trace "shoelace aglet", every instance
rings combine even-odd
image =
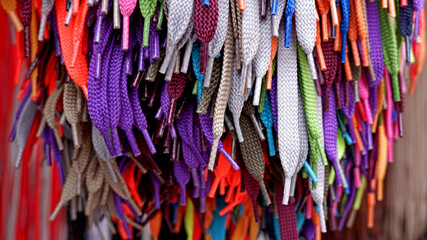
[[[392,19],[396,17],[396,12],[394,0],[388,0],[389,2],[389,12],[390,16]]]
[[[267,16],[267,4],[266,0],[261,0],[260,8],[261,12],[260,10],[260,15],[263,19],[264,18]]]
[[[277,22],[279,21],[277,17],[277,15],[273,15],[271,16],[272,26],[272,34],[273,38],[277,38],[276,39],[279,37],[279,33],[278,30],[279,30],[277,26],[278,25]]]
[[[39,29],[38,36],[38,41],[43,41],[44,39],[44,34],[46,26],[47,19],[47,15],[44,15],[44,13],[41,17]]]
[[[328,25],[328,14],[322,14],[321,17],[322,36],[322,39],[324,42],[329,40],[329,36],[328,34],[329,30]]]
[[[238,3],[240,12],[243,12],[245,9],[245,0],[238,0]]]
[[[157,63],[157,62],[160,58],[160,50],[159,35],[156,33],[155,33],[150,36],[150,63]]]
[[[286,18],[285,31],[285,39],[284,44],[285,48],[289,48],[290,46],[290,41],[292,25],[292,16],[288,16],[287,14]]]
[[[316,50],[319,63],[320,67],[321,70],[324,71],[327,69],[326,64],[324,58],[323,51],[321,45],[322,44],[316,44]]]
[[[278,4],[278,0],[272,0],[271,13],[272,16],[275,16],[277,13]]]
[[[359,67],[361,63],[360,60],[359,52],[357,43],[358,42],[354,41],[350,43],[352,44],[351,45],[353,57],[355,66]]]
[[[129,16],[123,15],[123,21],[122,38],[122,49],[124,50],[128,50],[129,46]]]
[[[354,95],[354,99],[355,103],[356,103],[360,101],[359,92],[359,80],[357,79],[353,79],[353,83]]]
[[[209,0],[203,0],[202,2],[203,6],[209,6]]]
[[[157,31],[161,30],[162,25],[164,17],[164,11],[163,6],[160,6],[158,14],[158,20],[156,24],[156,29]]]
[[[72,8],[73,10],[73,2],[71,2],[71,5],[69,9],[68,10],[64,24],[66,26],[68,26],[70,23],[71,19],[73,15],[72,12],[73,14]]]
[[[406,57],[406,61],[407,63],[411,63],[411,45],[410,36],[405,36],[405,43]]]
[[[367,44],[367,40],[365,39],[361,39],[360,42],[362,50],[362,63],[364,67],[368,67],[369,65],[369,56]]]
[[[253,100],[253,104],[254,106],[258,106],[259,105],[261,92],[262,78],[260,77],[256,77],[255,86],[254,92],[253,93],[254,95]]]
[[[307,172],[314,183],[317,183],[318,179],[317,179],[316,175],[311,167],[306,160],[304,163],[304,167],[307,171]]]
[[[57,205],[56,207],[49,218],[49,221],[52,221],[50,222],[54,221],[54,220],[65,203],[64,201],[60,200]]]
[[[88,0],[87,2],[87,6],[90,7],[92,7],[94,4],[94,0]]]
[[[259,137],[261,141],[265,141],[265,137],[257,120],[254,114],[251,114],[250,117],[251,120],[253,125],[254,126]]]
[[[105,15],[108,13],[109,1],[110,0],[102,0],[101,5],[101,12],[104,16]]]
[[[287,176],[284,182],[285,183],[284,186],[283,193],[282,204],[284,205],[288,205],[289,201],[290,193],[291,189],[292,177],[288,176]]]
[[[219,147],[219,152],[224,156],[235,170],[239,170],[240,169],[239,165],[235,162],[231,155],[222,147],[220,149]]]
[[[205,72],[203,84],[204,88],[208,88],[210,84],[211,80],[212,70],[213,70],[214,58],[212,57],[208,57],[206,68],[206,72]]]
[[[186,45],[184,56],[182,61],[181,72],[183,73],[187,73],[190,60],[193,44],[194,43],[193,38],[194,40],[196,36],[193,36],[192,39],[189,40]]]
[[[75,16],[77,16],[78,12],[78,10],[80,6],[79,3],[80,5],[80,0],[73,0],[73,9],[72,9],[74,17]]]
[[[15,28],[17,32],[21,32],[23,30],[23,26],[19,18],[15,12],[16,11],[9,11],[7,12],[9,17],[11,21],[14,25]]]
[[[116,29],[120,29],[121,25],[120,20],[120,11],[119,0],[113,0],[113,28]]]
[[[330,3],[330,9],[332,18],[332,22],[333,26],[338,26],[338,20],[337,11],[336,2],[335,0],[331,0]]]

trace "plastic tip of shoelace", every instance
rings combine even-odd
[[[277,15],[272,15],[271,19],[272,23],[272,34],[273,38],[276,38],[276,40],[279,36],[278,18]]]
[[[14,25],[17,32],[21,32],[23,30],[23,26],[19,18],[15,12],[16,11],[9,11],[8,14],[11,21]]]
[[[273,0],[272,2],[271,15],[273,16],[277,14],[278,2],[278,0]]]
[[[238,0],[239,9],[242,13],[245,9],[245,0]]]
[[[149,45],[149,41],[150,25],[150,18],[144,18],[143,33],[143,41],[142,43],[143,47],[147,47]]]
[[[292,25],[292,16],[288,16],[287,14],[286,18],[285,31],[285,39],[284,44],[285,48],[289,48],[290,46],[290,41]]]
[[[71,67],[74,67],[76,63],[79,52],[79,48],[81,43],[81,41],[79,40],[75,42],[73,49],[72,59],[71,63]]]
[[[209,6],[210,2],[209,4],[209,0],[203,0],[203,4],[202,2],[203,6]]]
[[[410,36],[405,36],[405,43],[406,57],[406,61],[407,63],[411,63],[411,45]]]
[[[38,36],[38,41],[43,41],[44,39],[44,33],[46,25],[47,19],[47,15],[44,15],[44,13],[41,17],[39,29]]]
[[[129,16],[123,16],[123,21],[122,38],[122,49],[124,50],[128,50],[129,46]]]
[[[337,11],[336,2],[335,0],[331,0],[330,3],[330,9],[332,18],[332,22],[333,26],[338,26],[339,21],[338,20]]]
[[[314,183],[317,183],[318,179],[317,179],[316,175],[311,167],[306,160],[304,163],[304,166],[307,171],[307,172]]]
[[[323,143],[321,142],[321,138],[318,138],[316,141],[317,146],[322,162],[323,165],[326,166],[328,165],[328,163],[325,152],[323,147]]]
[[[147,129],[144,129],[142,132],[145,140],[149,149],[151,153],[151,154],[155,154],[157,151],[153,142]]]
[[[223,148],[219,148],[219,151],[227,160],[235,170],[239,170],[240,168],[239,166],[227,151]]]

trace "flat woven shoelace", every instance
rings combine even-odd
[[[20,1],[19,2],[20,6],[21,20],[22,24],[24,27],[24,51],[25,57],[30,57],[30,26],[32,15],[32,1],[30,0],[22,0]]]
[[[382,48],[381,33],[380,28],[380,24],[378,16],[378,9],[375,2],[369,2],[369,0],[366,4],[367,15],[372,17],[368,17],[367,20],[369,36],[369,41],[371,46],[375,46],[376,47],[371,47],[370,51],[370,55],[372,66],[374,69],[375,77],[375,81],[369,81],[368,83],[370,87],[377,86],[381,81],[384,75],[384,62]]]
[[[315,187],[313,186],[313,182],[309,180],[309,186],[311,195],[314,201],[317,205],[318,211],[319,209],[320,220],[321,232],[326,232],[326,227],[324,207],[323,205],[325,188],[324,187],[325,168],[322,164],[318,164],[312,169],[316,169],[316,176],[318,180]],[[318,119],[317,119],[321,137],[321,145],[323,148],[323,133],[322,128],[323,124],[323,120],[321,116],[322,114],[322,98],[318,96],[315,96],[316,100],[317,109]],[[314,154],[319,158],[315,161],[319,162],[320,159],[319,154]],[[313,140],[309,142],[314,144]],[[313,165],[313,159],[311,159]]]
[[[141,14],[144,19],[143,33],[143,37],[142,46],[146,48],[149,44],[149,40],[150,28],[151,19],[153,16],[155,12],[157,4],[157,0],[139,0],[139,6],[141,13]]]
[[[44,37],[44,33],[46,26],[47,19],[49,15],[52,10],[54,5],[54,1],[52,0],[43,0],[42,3],[42,7],[41,11],[42,13],[38,35],[38,40],[41,41],[42,41]]]
[[[209,43],[213,38],[215,34],[217,27],[219,11],[218,8],[218,0],[210,0],[208,6],[204,6],[201,0],[196,0],[194,4],[194,29],[198,39],[201,43],[201,47],[200,72],[205,74],[206,70],[206,66],[208,58],[209,52]]]
[[[169,126],[173,124],[173,122],[177,101],[181,96],[184,90],[187,78],[185,74],[179,73],[181,74],[174,74],[171,81],[167,82],[167,86],[168,94],[170,98],[170,104],[168,112],[167,121],[167,123]]]
[[[71,125],[72,128],[73,140],[75,148],[80,147],[80,142],[78,130],[78,124],[80,121],[80,116],[77,105],[78,100],[77,99],[77,89],[75,85],[71,83],[66,83],[64,89],[64,95],[63,99],[64,113],[67,120]]]
[[[330,107],[331,107],[330,111],[323,111],[323,126],[325,149],[326,155],[333,165],[335,172],[339,174],[336,176],[337,185],[340,186],[342,185],[346,189],[348,186],[343,170],[340,165],[338,157],[337,148],[337,118],[335,109],[336,101],[334,90],[330,87],[329,99],[328,99]],[[326,99],[323,100],[326,101]]]
[[[22,112],[20,115],[20,117],[17,121],[16,138],[16,142],[18,146],[18,152],[17,157],[15,163],[15,167],[18,167],[17,168],[21,165],[23,153],[29,137],[33,121],[36,114],[37,108],[36,104],[29,98],[23,107]]]
[[[400,90],[398,78],[399,66],[399,58],[396,39],[395,28],[393,24],[390,19],[386,9],[382,9],[380,2],[377,2],[377,5],[379,13],[380,21],[381,37],[383,45],[382,46],[385,65],[386,65],[392,79],[393,93],[393,97],[394,101],[399,102],[400,100]]]
[[[265,18],[261,18],[260,23],[260,37],[259,39],[260,43],[256,54],[253,60],[253,67],[255,74],[256,80],[255,84],[253,104],[257,107],[259,105],[261,89],[262,81],[263,76],[265,75],[268,69],[270,61],[271,45],[271,17],[268,13]],[[269,12],[270,6],[267,7],[267,12]]]
[[[201,95],[201,97],[199,101],[197,109],[197,113],[201,114],[205,114],[214,94],[218,87],[221,75],[220,59],[216,59],[214,62],[212,69],[211,76],[210,84],[207,88],[205,87]],[[206,75],[205,73],[204,84],[206,81]]]
[[[143,112],[142,111],[139,99],[138,93],[138,89],[134,88],[133,88],[128,91],[130,91],[129,96],[131,105],[134,119],[134,125],[142,132],[146,142],[150,150],[151,154],[155,154],[156,153],[156,149],[151,139],[150,135],[148,131],[148,126],[146,118]]]
[[[284,36],[285,30],[283,26],[279,29],[280,34],[279,39],[277,65],[277,96],[278,138],[279,154],[282,166],[285,176],[285,181],[283,193],[283,203],[286,204],[288,203],[292,177],[296,174],[300,151],[299,116],[295,113],[299,112],[298,107],[298,97],[299,93],[298,84],[298,74],[297,53],[296,36],[295,27],[292,28],[291,35],[291,43],[289,48],[285,48],[284,43]]]
[[[257,134],[250,121],[246,116],[242,115],[240,118],[240,124],[242,127],[242,133],[245,140],[240,142],[240,146],[242,153],[243,159],[246,167],[253,178],[257,180],[260,186],[261,190],[263,196],[267,206],[271,203],[266,187],[264,183],[264,172],[265,164],[262,150],[258,139],[256,136]]]
[[[204,81],[204,87],[209,87],[211,79],[211,75],[213,70],[214,58],[216,58],[220,52],[223,46],[226,37],[227,31],[228,20],[229,12],[229,0],[218,0],[218,17],[217,26],[213,37],[208,46],[209,51]]]
[[[315,2],[311,0],[300,0],[295,2],[295,11],[296,33],[298,40],[299,44],[306,54],[307,57],[312,80],[317,80],[317,75],[313,57],[312,52],[314,48],[315,44],[316,36],[316,20],[315,13],[316,9],[315,6]]]
[[[329,89],[332,88],[333,83],[335,78],[337,74],[338,65],[340,64],[337,55],[333,50],[333,40],[328,40],[330,41],[322,42],[322,44],[321,44],[323,52],[325,63],[327,67],[326,70],[322,71],[322,75],[324,80],[325,92],[324,90],[323,96],[325,100],[324,105],[324,111],[329,111]]]
[[[246,0],[245,3],[246,9],[242,13],[242,52],[243,66],[241,76],[242,77],[240,81],[243,83],[251,83],[246,87],[250,88],[252,79],[247,79],[247,77],[251,76],[253,72],[249,72],[251,68],[252,61],[256,54],[260,44],[260,2],[257,0]]]
[[[281,190],[282,190],[283,186],[277,184],[275,188],[276,192],[277,210],[279,218],[279,220],[280,236],[284,239],[297,239],[298,237],[296,213],[295,214],[294,206],[291,204],[285,205],[279,203],[283,202],[283,194]]]
[[[248,194],[252,200],[252,202],[254,213],[256,223],[261,221],[258,208],[257,198],[259,193],[260,187],[256,179],[253,178],[249,172],[247,168],[245,168],[244,175],[244,184],[246,191],[247,189]]]
[[[164,2],[166,2],[168,11],[167,12],[168,27],[167,36],[168,41],[167,45],[166,54],[162,64],[159,70],[159,72],[164,74],[168,68],[171,61],[176,50],[176,46],[181,38],[182,38],[187,29],[188,25],[192,18],[193,14],[194,0],[169,0]]]
[[[234,61],[232,74],[231,87],[229,95],[228,104],[229,109],[232,114],[235,129],[239,142],[243,142],[244,138],[243,137],[241,128],[239,123],[239,119],[243,108],[244,102],[244,97],[239,94],[240,92],[240,85],[242,84],[241,77],[237,69],[236,62],[237,61]]]
[[[287,7],[287,1],[285,0],[278,0],[277,7],[277,11],[275,15],[272,15],[271,20],[271,25],[272,23],[271,30],[271,34],[274,38],[278,38],[279,36],[279,28],[281,20],[282,20],[283,14],[285,11],[285,7]],[[292,8],[292,16],[294,12],[294,8]],[[291,1],[293,0],[289,0]]]
[[[227,33],[224,45],[222,70],[220,83],[218,89],[218,94],[215,103],[213,125],[213,133],[214,141],[213,139],[211,154],[209,160],[209,170],[212,170],[215,162],[217,146],[221,137],[223,133],[224,125],[224,120],[225,112],[229,98],[230,89],[231,89],[233,65],[233,56],[234,50],[233,33],[232,18],[229,16],[228,21]]]
[[[298,60],[298,70],[299,82],[303,101],[306,120],[310,141],[310,146],[314,146],[311,149],[310,154],[312,161],[316,162],[318,158],[314,156],[319,154],[321,158],[324,165],[327,165],[327,162],[321,140],[322,140],[321,132],[317,123],[319,116],[315,108],[316,106],[316,95],[314,83],[310,78],[308,73],[309,69],[305,54],[300,46],[297,50]]]
[[[75,42],[73,37],[75,20],[76,19],[72,18],[68,26],[65,26],[61,23],[64,23],[66,18],[67,13],[65,9],[66,0],[55,1],[55,7],[57,18],[57,24],[60,42],[62,56],[66,65],[68,73],[73,81],[80,87],[81,87],[86,96],[88,93],[88,89],[87,85],[88,81],[88,67],[85,55],[80,51],[75,52],[75,57],[73,60],[74,48]],[[80,8],[88,10],[85,4],[81,4]],[[72,65],[71,62],[74,62],[73,67],[69,67]]]
[[[97,67],[97,59],[99,55],[94,51],[90,63],[88,85],[88,108],[90,117],[95,127],[99,129],[102,134],[104,138],[108,148],[111,156],[115,156],[115,152],[109,135],[108,134],[108,126],[109,124],[107,114],[108,114],[107,95],[107,84],[105,84],[105,79],[108,79],[110,57],[113,49],[113,42],[108,39],[103,39],[107,44],[104,54],[102,56],[102,63],[100,66],[99,73],[102,75],[100,80],[95,79],[96,75]],[[114,35],[110,39],[114,39]]]
[[[121,156],[122,154],[120,147],[120,142],[118,134],[117,128],[119,124],[122,103],[121,98],[120,86],[123,62],[124,53],[121,49],[119,44],[114,44],[111,58],[109,66],[109,72],[107,76],[107,92],[108,110],[107,115],[109,119],[109,129],[110,129],[116,154]]]
[[[346,51],[347,39],[347,35],[349,27],[350,15],[350,0],[341,0],[340,3],[341,8],[342,12],[342,18],[340,24],[342,40],[341,51],[341,63],[344,63],[346,60]]]
[[[411,49],[411,44],[410,38],[412,31],[412,26],[414,9],[412,0],[408,0],[407,2],[407,6],[403,7],[401,6],[399,10],[399,23],[398,21],[400,32],[405,39],[406,47],[406,57],[407,57],[406,61],[410,63]]]
[[[179,201],[180,205],[186,205],[186,185],[189,182],[191,174],[184,162],[185,161],[181,161],[174,163],[174,165],[173,170],[175,178],[179,185],[180,189],[180,196]]]
[[[121,0],[119,1],[120,11],[123,17],[123,21],[122,40],[122,46],[123,50],[127,50],[129,45],[129,25],[130,17],[132,14],[136,6],[136,0]]]

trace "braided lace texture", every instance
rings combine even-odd
[[[268,69],[270,61],[271,43],[271,17],[268,13],[265,18],[261,18],[260,23],[260,36],[259,41],[260,43],[256,54],[253,61],[253,67],[255,74],[256,79],[254,97],[253,102],[255,106],[259,105],[261,88],[262,82],[262,78],[266,73]],[[267,12],[270,12],[270,7],[267,7]]]
[[[210,0],[208,6],[204,6],[202,3],[202,0],[196,0],[194,7],[194,29],[198,39],[201,43],[201,47],[200,72],[205,74],[206,70],[206,66],[208,58],[209,52],[209,43],[213,38],[215,34],[217,27],[219,11],[218,8],[218,0]]]
[[[234,61],[233,68],[231,86],[228,102],[228,105],[229,109],[233,116],[234,125],[235,129],[239,142],[243,142],[243,138],[242,131],[240,127],[239,120],[242,110],[244,103],[244,97],[239,94],[240,92],[240,85],[244,83],[241,82],[241,77],[237,69],[236,62],[237,61]]]
[[[16,142],[18,146],[18,153],[17,158],[15,163],[15,167],[18,168],[20,165],[22,160],[22,156],[26,145],[27,145],[28,138],[31,130],[32,125],[37,109],[37,107],[35,103],[29,98],[26,102],[22,110],[20,117],[17,122],[16,137]]]
[[[314,169],[316,168],[316,175],[318,180],[314,188],[312,181],[309,181],[309,185],[310,191],[314,201],[317,205],[319,210],[321,230],[323,233],[326,232],[326,227],[324,207],[323,203],[324,199],[324,193],[325,189],[324,184],[325,172],[325,168],[322,164],[318,164]],[[321,144],[323,148],[323,133],[322,128],[323,124],[322,113],[322,100],[320,96],[316,96],[317,114],[319,116],[317,120],[318,127],[320,130],[321,140]],[[318,159],[315,160],[318,162]],[[319,155],[316,156],[319,157]]]
[[[224,120],[225,112],[229,98],[229,94],[231,89],[232,77],[232,71],[234,47],[233,40],[233,31],[232,20],[229,16],[228,21],[227,33],[225,42],[224,47],[223,67],[222,68],[220,85],[219,85],[217,97],[215,101],[214,115],[213,126],[213,136],[214,138],[211,153],[209,160],[209,170],[212,170],[214,165],[216,155],[217,147],[219,140],[222,135],[224,127]]]
[[[168,68],[175,51],[176,46],[181,38],[182,38],[187,29],[188,25],[192,18],[193,14],[194,0],[169,0],[165,1],[168,9],[167,14],[168,25],[167,38],[167,47],[166,54],[161,67],[160,66],[159,72],[164,74]]]
[[[257,134],[250,121],[246,116],[242,115],[240,118],[240,125],[242,126],[243,134],[245,141],[240,142],[240,146],[245,166],[254,179],[256,179],[260,185],[261,191],[267,206],[271,203],[266,187],[263,180],[264,178],[264,172],[265,164],[263,154],[259,140],[257,137]]]
[[[374,70],[375,76],[375,81],[369,81],[369,86],[371,87],[378,86],[381,80],[384,75],[384,62],[382,50],[382,43],[381,38],[380,25],[378,15],[378,10],[375,2],[371,2],[367,1],[366,6],[367,16],[368,14],[367,20],[369,36],[369,41],[371,46],[376,46],[370,49],[370,55],[372,66]]]
[[[306,53],[310,70],[311,76],[313,80],[317,79],[317,75],[313,57],[312,52],[314,48],[315,44],[316,36],[316,31],[315,2],[312,0],[295,0],[295,11],[296,33],[299,43],[304,52]]]
[[[218,0],[218,20],[216,30],[212,40],[209,43],[209,51],[208,58],[204,80],[204,87],[209,87],[211,76],[213,70],[214,58],[218,56],[223,46],[226,37],[227,31],[228,20],[229,10],[229,0]]]
[[[41,41],[43,40],[44,33],[48,16],[52,10],[54,5],[54,0],[43,0],[42,3],[42,7],[41,11],[42,13],[38,35],[38,40]]]
[[[279,154],[282,166],[285,176],[285,183],[283,193],[283,205],[288,203],[292,177],[296,174],[300,150],[300,139],[298,114],[298,97],[299,93],[298,84],[298,76],[296,36],[295,27],[292,28],[291,33],[291,44],[289,48],[285,48],[284,44],[285,38],[284,40],[285,29],[281,25],[279,38],[277,62],[277,98],[278,138]]]
[[[260,41],[260,1],[256,0],[245,0],[246,9],[242,13],[242,56],[244,67],[242,70],[242,78],[241,80],[244,84],[244,81],[253,81],[250,79],[246,80],[246,77],[252,74],[249,69],[251,69],[250,65],[256,54],[259,47]]]

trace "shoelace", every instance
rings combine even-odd
[[[88,85],[88,106],[89,114],[95,127],[98,128],[104,137],[105,141],[110,152],[110,155],[114,157],[116,154],[114,149],[110,138],[107,133],[108,129],[108,120],[106,116],[108,112],[107,107],[107,85],[100,80],[95,79],[97,66],[96,68],[97,55],[93,53],[90,63],[90,67]],[[102,57],[102,71],[100,70],[98,71],[102,73],[102,79],[107,79],[109,63],[113,46],[112,41],[108,41],[108,39],[103,39],[108,43],[105,50],[105,53]],[[114,39],[114,33],[113,36]]]
[[[85,55],[80,51],[74,51],[75,44],[73,36],[73,32],[75,21],[74,17],[70,22],[67,27],[61,24],[65,22],[67,14],[65,8],[66,0],[61,0],[56,2],[55,3],[55,10],[57,15],[57,19],[60,24],[57,24],[59,36],[61,47],[61,52],[66,66],[72,66],[71,62],[74,62],[74,67],[67,67],[68,74],[69,74],[71,79],[80,87],[81,87],[86,96],[88,96],[88,89],[87,85],[88,81],[88,68]],[[87,6],[82,5],[79,7],[87,10]],[[75,57],[72,56],[75,55]]]
[[[243,94],[244,87],[250,89],[252,86],[252,62],[256,54],[260,44],[260,17],[259,12],[260,5],[259,1],[255,0],[245,0],[245,11],[242,12],[242,54],[243,64],[240,82],[240,94]]]
[[[217,27],[219,11],[218,8],[218,0],[210,0],[208,6],[203,5],[202,1],[198,0],[194,3],[194,27],[197,37],[201,44],[200,72],[204,74],[206,71],[206,66],[208,58],[209,52],[209,43],[214,37]]]
[[[274,14],[272,14],[271,19],[272,24],[271,29],[271,34],[274,38],[278,38],[279,36],[279,28],[282,17],[286,7],[287,12],[291,13],[290,12],[289,10],[292,9],[291,11],[293,12],[291,14],[292,16],[294,11],[293,8],[289,8],[286,6],[290,5],[289,6],[293,5],[291,4],[288,3],[291,1],[293,0],[289,0],[287,5],[287,1],[283,0],[277,0],[277,5],[278,6],[274,7],[274,2],[276,1],[272,1],[273,5],[272,6],[272,13],[274,8],[276,13]]]
[[[336,102],[335,94],[333,89],[330,89],[329,98],[328,100],[331,107],[330,111],[323,111],[323,118],[324,122],[323,126],[325,149],[326,155],[333,165],[335,172],[338,173],[336,179],[338,187],[342,185],[346,189],[348,186],[344,172],[339,162],[337,150],[337,120],[335,108]]]
[[[15,11],[16,11],[17,3],[15,0],[2,0],[0,2],[3,8],[7,13],[10,19],[18,32],[22,31],[23,27],[22,23]]]
[[[369,41],[371,46],[378,46],[370,48],[370,57],[372,65],[375,75],[375,81],[368,81],[370,87],[374,87],[372,84],[378,85],[381,81],[384,75],[384,62],[382,50],[382,44],[380,30],[380,25],[379,18],[375,17],[368,17],[367,20],[369,36]],[[367,16],[378,16],[378,8],[374,2],[367,2],[366,4]]]
[[[269,149],[269,154],[270,156],[274,156],[276,151],[275,148],[274,144],[273,125],[273,116],[269,98],[270,97],[266,96],[265,97],[264,109],[262,113],[260,113],[260,118],[265,127],[267,131],[267,137]]]
[[[232,80],[233,64],[233,52],[234,54],[233,33],[234,29],[232,25],[232,18],[229,17],[228,20],[227,33],[224,45],[223,60],[223,64],[220,83],[218,89],[218,94],[215,103],[213,125],[213,133],[214,141],[213,139],[211,154],[209,160],[209,170],[213,169],[216,153],[217,146],[222,135],[224,126],[224,120],[225,112],[229,98],[229,94],[231,89]]]
[[[168,30],[167,35],[168,43],[165,57],[161,66],[159,70],[160,73],[165,74],[167,69],[173,64],[172,60],[176,50],[176,46],[181,38],[182,38],[187,29],[187,27],[192,18],[193,11],[194,1],[190,0],[180,1],[182,0],[169,0],[167,1],[163,1],[167,3],[167,9]]]
[[[63,106],[64,104],[64,113],[67,120],[71,125],[72,129],[73,139],[74,145],[77,149],[81,144],[81,140],[79,134],[78,128],[78,124],[80,121],[80,116],[79,111],[77,106],[78,102],[77,95],[78,95],[77,91],[78,91],[75,85],[71,83],[66,83],[64,89]]]
[[[399,70],[398,54],[397,49],[397,45],[395,31],[393,24],[387,14],[386,10],[381,8],[381,4],[378,2],[377,4],[379,13],[380,21],[381,37],[383,45],[382,47],[383,51],[384,61],[390,74],[392,79],[393,91],[393,97],[394,101],[399,102],[400,100],[400,89],[397,75]]]
[[[299,93],[298,86],[297,57],[296,35],[295,28],[292,29],[291,34],[291,43],[289,48],[285,48],[284,43],[284,29],[282,26],[280,30],[278,50],[278,57],[277,62],[278,66],[277,71],[277,98],[278,138],[279,154],[285,176],[285,183],[283,193],[283,203],[286,204],[288,203],[291,185],[291,179],[298,169],[296,169],[298,163],[298,159],[300,151],[300,146],[299,123],[297,114],[289,114],[292,112],[294,113],[298,111],[298,97]]]
[[[25,57],[30,57],[30,26],[32,15],[32,1],[28,0],[21,0],[23,1],[19,1],[20,6],[21,20],[22,24],[24,28],[24,49]]]
[[[231,87],[229,95],[228,104],[229,109],[232,114],[235,129],[239,142],[243,142],[244,138],[243,137],[242,132],[239,121],[240,116],[243,108],[244,102],[244,97],[239,95],[240,91],[240,86],[242,83],[240,74],[238,72],[236,64],[236,62],[234,59],[233,69],[232,74]]]
[[[107,92],[108,110],[107,115],[109,119],[109,127],[113,141],[113,145],[115,150],[116,155],[122,155],[122,151],[120,147],[120,142],[117,128],[119,124],[121,110],[123,103],[121,100],[121,86],[120,86],[122,74],[123,59],[124,55],[121,49],[119,44],[114,44],[111,58],[109,66],[109,71],[107,81]]]
[[[313,157],[315,154],[319,154],[321,158],[324,165],[327,165],[326,157],[321,141],[321,136],[319,128],[316,122],[319,117],[315,109],[315,97],[316,95],[313,81],[310,80],[308,76],[308,62],[305,61],[305,54],[302,49],[298,46],[297,56],[298,54],[298,71],[299,81],[302,97],[306,119],[307,124],[307,128],[309,135],[310,142],[313,147],[311,151],[311,156],[312,161],[317,161],[317,158]]]
[[[149,44],[149,40],[150,28],[151,19],[153,16],[155,12],[157,4],[157,0],[139,0],[139,6],[141,13],[141,14],[144,19],[143,33],[143,37],[142,46],[146,48]]]
[[[199,101],[197,109],[197,113],[201,114],[205,114],[214,94],[218,87],[220,78],[221,76],[221,65],[218,58],[214,61],[213,68],[213,72],[211,73],[211,77],[210,84],[206,89],[206,86],[201,94],[201,97]],[[206,73],[205,75],[204,82],[202,83],[205,83],[206,79]]]
[[[52,0],[43,0],[42,3],[42,10],[41,8],[42,13],[38,35],[38,40],[41,41],[43,40],[44,36],[45,29],[48,16],[52,10],[54,5],[54,1]]]
[[[170,125],[169,126],[173,124],[174,115],[177,102],[177,101],[181,96],[184,90],[185,85],[187,77],[183,74],[174,74],[171,81],[167,83],[167,88],[168,94],[170,98],[170,103],[167,118],[167,125]]]
[[[211,75],[213,71],[214,58],[216,58],[220,52],[223,46],[226,37],[227,31],[228,20],[229,12],[229,0],[218,0],[218,18],[216,30],[214,35],[212,39],[209,43],[208,50],[209,48],[208,59],[207,61],[204,82],[204,87],[209,87],[211,80]]]
[[[123,23],[122,44],[122,48],[123,50],[127,50],[129,46],[129,19],[133,12],[136,6],[136,0],[120,0],[119,3],[120,11],[123,17]],[[140,9],[142,9],[141,6]]]
[[[342,39],[341,55],[341,63],[344,63],[346,60],[346,54],[347,36],[349,27],[350,15],[350,0],[343,0],[339,2],[342,10],[342,19],[340,24],[341,30]]]
[[[309,181],[310,192],[313,199],[317,205],[319,211],[321,232],[326,232],[325,212],[323,208],[324,194],[324,183],[325,167],[321,164],[316,164],[316,166],[313,166],[313,158],[311,158],[313,170],[315,168],[316,176],[318,180],[314,188],[313,181]],[[321,116],[322,108],[322,103],[321,105],[322,100],[320,96],[315,96],[316,100],[317,109],[317,113],[319,117],[317,119],[321,137],[320,138],[320,145],[323,146],[323,133],[322,128],[323,124],[323,120]],[[311,156],[316,157],[316,162],[319,162],[321,154],[311,154]],[[314,144],[314,138],[309,142]],[[297,50],[300,51],[300,49]]]
[[[266,187],[264,183],[264,170],[265,164],[261,147],[257,138],[255,129],[251,126],[251,122],[246,116],[242,115],[240,118],[240,123],[242,126],[242,133],[245,140],[240,142],[240,146],[242,153],[243,159],[246,167],[253,178],[259,183],[261,191],[267,206],[271,203]]]
[[[400,7],[399,12],[399,26],[400,32],[405,39],[406,57],[406,61],[407,63],[411,62],[411,45],[410,36],[412,31],[413,13],[414,13],[413,2],[412,0],[408,0],[407,2],[407,6],[401,7],[403,6]]]
[[[253,105],[258,107],[260,100],[261,88],[263,76],[266,74],[270,62],[271,42],[271,16],[267,15],[265,18],[261,18],[260,23],[260,39],[259,37],[260,44],[256,54],[253,61],[253,67],[255,74],[256,79],[254,91]],[[270,8],[268,5],[267,12]]]
[[[132,113],[132,109],[128,93],[128,88],[127,77],[125,73],[126,65],[124,64],[122,68],[119,85],[120,89],[120,113],[118,125],[121,129],[125,131],[127,139],[135,156],[139,156],[141,154],[136,142],[133,132],[133,128],[134,118]]]
[[[261,122],[260,124],[255,116],[255,109],[252,104],[252,97],[250,96],[244,103],[242,110],[242,112],[250,118],[253,125],[254,126],[261,141],[265,141],[265,137],[262,131],[261,124]],[[270,109],[271,111],[271,108]]]
[[[314,1],[304,1],[300,0],[295,2],[295,20],[296,24],[295,25],[297,38],[299,43],[301,47],[304,51],[306,53],[310,70],[311,77],[314,81],[317,80],[317,75],[313,57],[312,52],[314,48],[316,37],[316,28],[315,5]]]

